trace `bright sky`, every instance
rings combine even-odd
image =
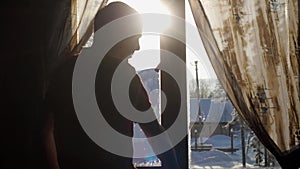
[[[129,62],[137,71],[151,68],[155,68],[160,62],[159,52],[160,46],[160,37],[157,35],[144,34],[140,39],[140,50],[135,52],[131,59],[129,59]],[[199,79],[208,78],[216,78],[215,74],[211,66],[199,35],[198,33],[198,37],[194,37],[196,36],[191,37],[187,32],[186,41],[187,45],[191,42],[191,38],[193,38],[193,42],[199,43],[199,48],[196,49],[196,53],[203,55],[201,56],[197,56],[187,48],[187,60],[186,60],[188,71],[188,79],[195,78],[195,66],[194,61],[197,60],[198,62],[198,73]],[[169,14],[168,9],[160,4],[160,0],[121,0],[135,9],[140,13],[160,13]],[[186,21],[190,24],[196,29],[195,23],[192,15],[188,1],[186,1]],[[148,50],[152,50],[152,52],[144,52]],[[189,30],[187,27],[186,31],[188,32]],[[112,0],[111,2],[116,0]]]

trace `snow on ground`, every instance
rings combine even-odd
[[[219,148],[229,148],[231,144],[231,139],[229,136],[221,135],[215,135],[211,137],[207,138],[203,138],[204,144],[211,144],[213,148],[209,151],[200,151],[202,152],[195,151],[191,151],[190,162],[190,169],[239,169],[243,168],[242,161],[242,154],[241,141],[240,132],[235,132],[233,139],[234,148],[238,148],[237,152],[230,153],[232,152],[224,152],[216,149]],[[251,147],[246,150],[246,168],[253,169],[257,169],[261,168],[268,169],[281,169],[277,163],[275,167],[262,167],[258,166],[255,162],[255,151],[254,153]],[[135,159],[134,162],[136,166],[161,166],[160,161],[154,156],[150,158],[140,159]],[[248,141],[248,135],[246,131],[245,136],[245,143],[247,147]],[[191,139],[191,146],[194,146],[194,139]],[[198,145],[200,145],[200,141],[201,140],[197,139]]]
[[[232,154],[231,153],[227,153],[217,150],[213,149],[210,151],[197,152],[193,151],[191,155],[191,167],[192,169],[196,169],[217,168],[215,169],[222,168],[243,168],[242,165],[242,160],[241,153],[238,151]],[[247,158],[247,163],[246,167],[249,168],[260,168],[256,166],[255,166],[253,160],[252,162],[248,156]]]
[[[223,169],[230,168],[236,169],[243,168],[242,161],[242,156],[241,141],[239,133],[235,133],[237,134],[234,137],[234,148],[238,148],[238,151],[232,153],[230,152],[223,152],[216,149],[222,147],[222,148],[226,147],[230,147],[230,137],[228,136],[220,135],[216,135],[209,138],[203,143],[207,144],[212,144],[213,148],[212,150],[208,151],[200,151],[202,152],[192,151],[191,154],[191,163],[190,168],[193,169]],[[254,153],[250,148],[246,156],[246,168],[254,168],[252,169],[264,168],[266,169],[266,167],[262,167],[258,166],[255,162],[255,155]],[[280,169],[280,167],[269,167],[275,169]],[[191,145],[195,145],[193,140],[190,140],[192,141]],[[246,143],[247,145],[247,138],[245,138]]]
[[[215,135],[209,138],[204,142],[207,144],[212,144],[212,146],[217,147],[230,147],[231,138],[229,136],[221,135]],[[236,138],[238,137],[234,137],[234,143],[235,141],[234,147],[237,147],[237,144],[240,144],[236,141],[238,140]]]

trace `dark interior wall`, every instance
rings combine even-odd
[[[183,83],[179,84],[178,85],[178,81],[184,82],[186,81],[185,68],[179,65],[176,68],[177,79],[175,79],[167,72],[161,71],[161,89],[166,96],[167,104],[162,115],[162,124],[165,129],[167,129],[173,125],[177,119],[181,126],[183,131],[188,132],[187,116],[178,118],[182,106],[184,111],[188,108],[184,104],[186,103],[187,97],[186,93],[181,93],[179,86],[184,92],[186,88]],[[186,55],[185,36],[182,37],[181,41],[175,39],[177,33],[180,34],[185,34],[185,24],[176,24],[176,26],[171,27],[164,31],[168,31],[170,36],[160,36],[160,47],[163,51],[167,51],[173,54],[180,59],[185,63],[186,61]],[[179,164],[181,169],[188,169],[189,167],[188,136],[186,136],[177,144],[173,143],[173,144],[176,151]],[[185,0],[168,1],[170,0],[161,0],[162,3],[167,6],[171,14],[175,16],[180,18],[185,19]],[[161,52],[161,65],[167,65],[171,63],[165,58],[166,53]],[[170,135],[171,138],[175,136]],[[176,131],[180,133],[182,131]]]
[[[1,115],[0,120],[1,137],[0,141],[2,158],[1,159],[0,168],[6,169],[45,168],[45,164],[41,139],[41,134],[44,116],[43,109],[43,100],[48,78],[51,72],[60,61],[59,52],[65,43],[63,37],[70,36],[70,31],[64,31],[70,12],[70,0],[17,0],[15,1],[9,1],[1,2],[1,32],[2,38],[0,64],[0,109]]]

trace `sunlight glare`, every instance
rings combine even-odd
[[[133,58],[129,59],[129,64],[131,64],[138,71],[139,71],[152,68],[156,68],[160,61],[160,55],[159,51],[160,47],[160,38],[159,34],[157,34],[143,33],[142,37],[141,37],[139,42],[140,44],[140,50],[135,52],[132,57]],[[170,14],[169,10],[162,4],[161,4],[160,0],[123,0],[121,1],[127,4],[136,10],[141,14],[147,13],[166,14],[166,15]],[[162,20],[160,21],[157,20],[146,23],[145,18],[143,20],[143,26],[144,28],[150,26],[155,26],[155,30],[156,30],[160,33],[166,30],[170,25],[171,21]],[[150,55],[145,53],[145,50],[153,50],[153,51],[150,57]]]
[[[169,15],[170,13],[166,6],[161,3],[160,0],[123,0],[123,2],[124,2],[132,7],[136,10],[141,14],[148,13],[162,14]],[[143,27],[151,25],[155,25],[157,30],[160,32],[162,32],[166,30],[170,25],[171,22],[172,21],[163,19],[164,20],[159,20],[151,21],[151,23],[146,23],[146,19],[144,17],[143,22]]]

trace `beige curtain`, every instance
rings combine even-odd
[[[70,42],[70,50],[72,54],[76,55],[80,51],[82,47],[87,41],[92,34],[93,32],[93,20],[98,10],[106,5],[108,0],[72,0],[71,6],[72,26],[72,30],[73,34],[72,38]]]
[[[264,145],[277,157],[281,157],[287,152],[297,147],[300,140],[295,139],[295,133],[300,127],[299,123],[300,117],[299,86],[299,64],[297,60],[299,57],[299,52],[297,53],[299,33],[298,8],[297,0],[290,0],[285,3],[272,3],[268,1],[253,0],[239,1],[226,1],[222,0],[210,1],[189,0],[194,18],[205,47],[213,67],[217,75],[233,104],[242,117],[259,138]]]
[[[51,16],[56,20],[52,24],[51,31],[49,31],[50,35],[48,48],[49,49],[44,56],[46,61],[47,69],[47,77],[52,75],[52,74],[64,61],[67,57],[77,56],[80,51],[85,44],[93,33],[93,20],[98,10],[106,5],[107,0],[65,0],[58,3],[57,2],[55,16]]]

